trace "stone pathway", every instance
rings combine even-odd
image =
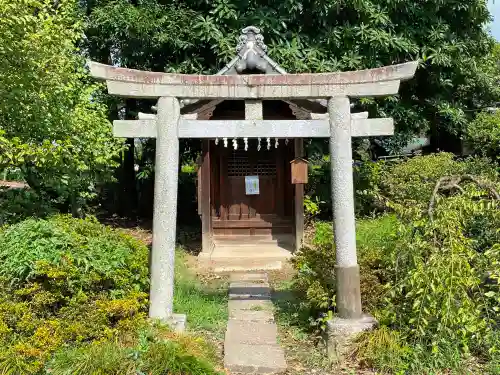
[[[283,350],[277,343],[277,327],[274,321],[273,308],[267,274],[232,274],[229,292],[229,319],[226,332],[224,346],[224,366],[232,374],[280,374],[286,372],[286,363]]]

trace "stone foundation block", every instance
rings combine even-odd
[[[171,327],[174,332],[181,333],[185,331],[186,327],[187,316],[184,314],[172,314],[172,316],[168,319],[166,323]]]
[[[335,318],[327,322],[327,329],[326,336],[328,357],[332,362],[341,363],[345,360],[353,340],[359,333],[372,330],[378,325],[376,319],[369,315],[364,315],[359,319],[351,319]]]

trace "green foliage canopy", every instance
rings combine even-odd
[[[199,1],[113,0],[87,0],[84,5],[89,19],[86,29],[87,45],[91,57],[103,62],[147,70],[214,73],[234,56],[234,48],[241,28],[250,25],[260,26],[265,36],[270,55],[289,72],[319,72],[370,68],[418,59],[422,62],[416,78],[403,86],[399,96],[378,100],[362,100],[357,104],[370,110],[373,115],[395,117],[399,135],[385,145],[390,149],[404,144],[411,135],[439,128],[460,135],[473,112],[465,112],[464,108],[474,109],[489,105],[500,98],[500,91],[491,70],[493,41],[484,28],[490,17],[485,0],[406,2],[399,0],[344,0],[310,1],[287,0],[279,2],[234,0]]]
[[[49,193],[59,203],[70,202],[74,213],[87,200],[95,195],[97,183],[110,179],[112,169],[116,164],[113,159],[122,148],[121,143],[113,138],[106,112],[99,99],[99,87],[89,83],[84,68],[84,61],[76,45],[82,38],[82,24],[79,20],[77,2],[73,0],[62,0],[55,3],[48,0],[1,0],[0,5],[0,102],[0,170],[7,168],[18,168],[32,189]]]

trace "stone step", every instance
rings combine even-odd
[[[238,300],[261,299],[271,299],[271,291],[268,283],[261,283],[239,282],[234,282],[230,284],[229,291],[229,300]]]
[[[224,236],[217,235],[212,238],[217,247],[217,245],[225,245],[236,246],[252,244],[258,245],[265,244],[274,244],[276,245],[281,244],[294,245],[294,237],[290,235],[260,235],[248,236],[244,235]]]
[[[230,277],[232,281],[229,288],[229,300],[228,304],[229,316],[224,344],[224,366],[232,374],[280,374],[286,371],[286,362],[283,349],[277,345],[277,326],[274,322],[273,308],[267,274],[256,273],[243,274],[235,274]]]
[[[255,322],[270,323],[274,323],[274,316],[272,312],[267,310],[247,310],[233,309],[229,314],[229,319],[243,321]]]
[[[269,345],[254,345],[233,343],[225,347],[224,366],[232,375],[239,374],[281,374],[285,372],[287,367],[283,350],[277,344]]]
[[[282,260],[291,258],[293,256],[292,253],[285,249],[278,247],[272,247],[262,246],[263,247],[250,246],[228,247],[216,247],[211,255],[211,259],[236,258],[261,258],[263,259],[274,258]]]
[[[265,246],[257,247],[254,246],[250,247],[241,247],[215,248],[209,259],[208,266],[216,272],[236,272],[247,271],[270,270],[280,270],[283,266],[292,256],[290,252],[284,249],[277,247],[269,247]]]
[[[271,323],[237,320],[229,320],[228,323],[225,338],[225,347],[231,344],[267,345],[271,345],[276,344],[277,330],[276,324]]]
[[[268,281],[268,275],[265,273],[231,273],[230,276],[230,282],[248,282],[263,283],[267,283]]]
[[[274,307],[270,299],[250,299],[246,300],[229,300],[228,304],[229,314],[238,313],[236,312],[241,310],[246,311],[273,311]]]

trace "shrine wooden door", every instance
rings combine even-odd
[[[227,148],[220,144],[215,147],[218,154],[218,162],[215,167],[219,178],[214,181],[215,186],[214,225],[214,234],[222,234],[229,235],[233,234],[260,235],[276,233],[291,233],[293,229],[293,186],[290,181],[289,163],[293,155],[292,141],[287,145],[284,140],[280,140],[280,144],[276,148],[274,139],[269,150],[264,139],[261,143],[261,149],[258,150],[257,140],[250,140],[246,151],[241,140],[237,150],[233,149],[230,143]],[[246,176],[258,180],[258,194],[252,194],[246,189],[245,182]]]

